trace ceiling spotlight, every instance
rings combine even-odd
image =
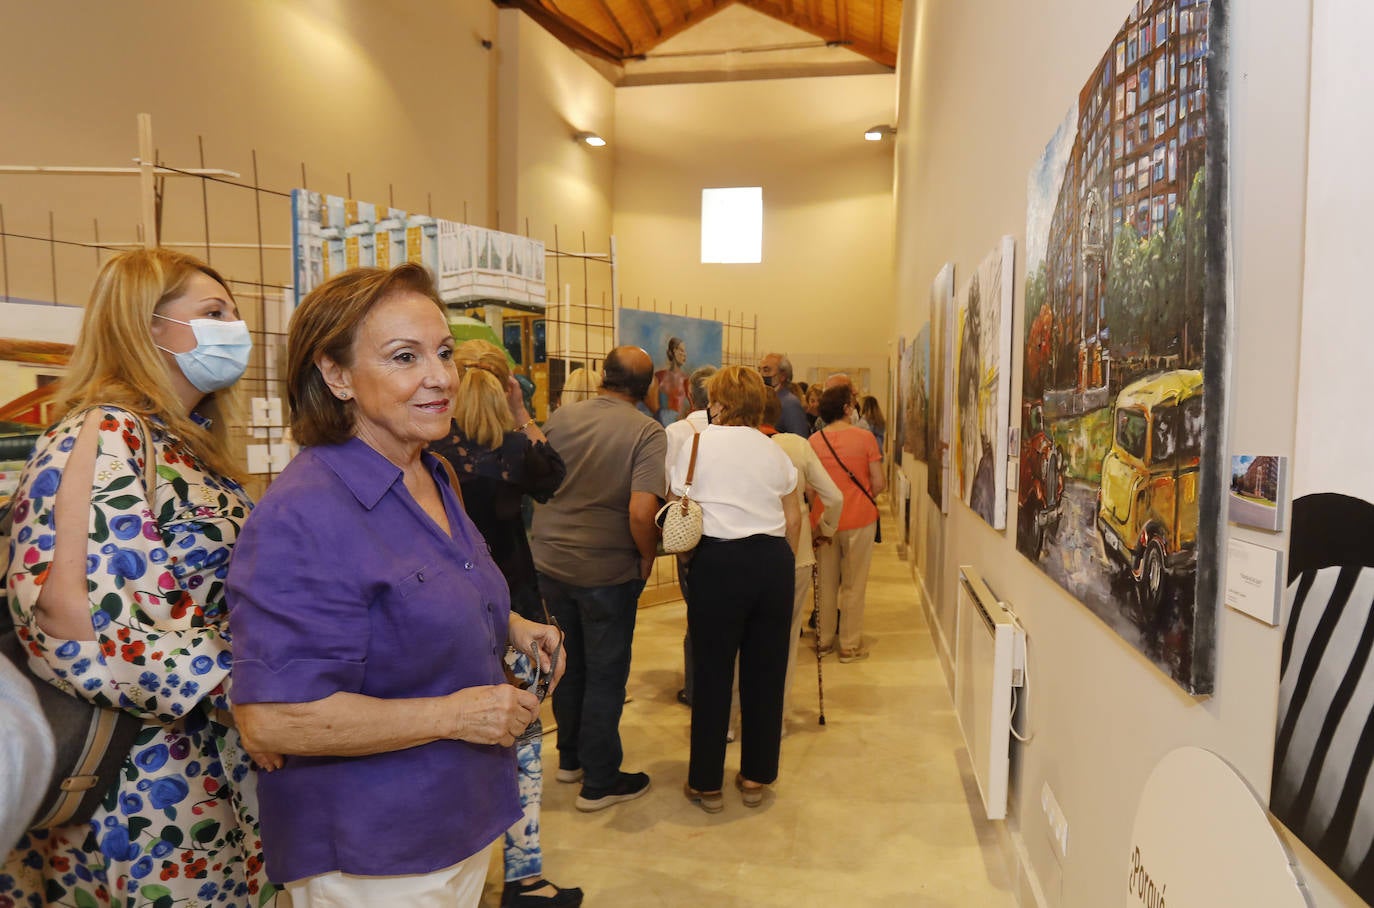
[[[896,127],[884,124],[869,127],[864,134],[864,139],[868,141],[881,141],[888,136],[895,135],[897,131]]]
[[[581,131],[574,134],[575,141],[581,142],[593,147],[601,147],[607,145],[606,140],[594,132],[586,131]]]

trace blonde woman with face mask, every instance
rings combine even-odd
[[[226,282],[213,269],[186,255],[157,249],[126,252],[108,261],[98,275],[59,402],[67,414],[41,437],[22,475],[14,501],[13,554],[7,577],[9,599],[33,674],[97,705],[116,708],[144,722],[114,786],[87,821],[34,832],[21,840],[0,874],[0,904],[130,905],[155,903],[249,905],[271,904],[275,898],[260,855],[254,770],[229,713],[231,658],[224,582],[231,553],[251,506],[225,442],[229,390],[246,369],[252,341]]]

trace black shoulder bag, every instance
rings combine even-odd
[[[56,743],[54,771],[46,783],[46,792],[28,828],[51,828],[88,821],[114,784],[145,722],[124,710],[101,707],[32,675],[28,662],[28,655],[18,636],[6,591],[14,510],[7,505],[0,514],[0,655],[10,659],[33,683],[43,713]],[[145,484],[152,504],[156,487],[156,455],[146,423],[138,418],[146,466]]]
[[[878,512],[875,531],[875,543],[882,543],[881,518],[881,512],[874,497],[842,461],[829,441],[823,428],[819,433],[837,463],[855,485],[874,506]]]

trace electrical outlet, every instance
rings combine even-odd
[[[1041,804],[1048,823],[1050,836],[1055,845],[1061,859],[1067,857],[1068,823],[1049,785],[1047,781],[1042,785]]]

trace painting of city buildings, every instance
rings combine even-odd
[[[1232,455],[1227,518],[1233,523],[1274,532],[1282,529],[1282,508],[1280,504],[1280,494],[1283,489],[1286,458],[1269,455]]]
[[[1223,108],[1214,92],[1221,0],[1137,0],[1092,70],[1028,180],[1027,256],[1017,533],[1017,548],[1192,694],[1211,692],[1214,657],[1214,594],[1216,557],[1224,459],[1218,443],[1225,310],[1224,211],[1209,168],[1225,167]]]
[[[957,299],[954,331],[956,419],[954,425],[953,458],[958,497],[994,529],[1006,528],[1006,464],[1008,455],[1014,238],[1005,236],[997,248],[987,255],[962,288]]]

